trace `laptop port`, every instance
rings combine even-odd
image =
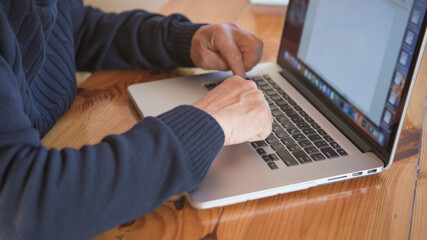
[[[356,177],[359,176],[360,176],[364,173],[362,172],[355,172],[357,173],[353,173],[352,176]]]
[[[369,169],[367,173],[369,174],[372,174],[377,172],[377,169],[371,169],[370,171]]]
[[[341,179],[347,178],[347,175],[343,175],[345,176],[341,176],[328,179],[328,181],[333,181]]]

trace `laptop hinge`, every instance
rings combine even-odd
[[[302,83],[291,73],[285,69],[279,73],[287,80],[314,106],[335,126],[362,152],[373,152],[384,162],[386,161],[386,157],[381,154],[377,151],[364,139],[340,116],[329,106],[322,100],[313,94],[312,95],[312,90],[309,89]]]

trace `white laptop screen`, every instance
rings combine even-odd
[[[427,4],[427,0],[320,0],[295,0],[290,2],[288,9],[283,37],[278,58],[279,63],[287,69],[292,68],[293,72],[298,72],[302,79],[316,88],[318,93],[343,113],[347,120],[369,136],[374,141],[387,151],[391,150],[392,142],[401,113],[403,103],[402,98],[405,91],[406,82],[412,73],[414,60],[421,41],[417,40],[422,33],[423,21]]]

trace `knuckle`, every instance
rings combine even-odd
[[[241,81],[241,78],[238,76],[232,76],[228,78],[231,82],[232,81],[236,82]]]
[[[229,29],[228,25],[225,23],[221,23],[223,24],[218,24],[214,25],[214,31],[219,34],[223,34],[228,33]]]
[[[256,83],[252,81],[248,80],[243,80],[242,78],[242,87],[246,89],[250,94],[252,98],[258,99],[260,94],[262,94],[257,87]]]
[[[228,27],[236,29],[240,29],[238,25],[236,23],[232,22],[228,22],[223,24],[226,25]]]
[[[245,80],[246,83],[250,88],[257,89],[257,86],[255,82],[250,80]]]
[[[238,51],[233,51],[235,52],[230,53],[230,59],[237,60],[242,60],[242,53]]]
[[[254,91],[253,91],[249,94],[248,95],[248,99],[250,99],[250,102],[256,106],[258,107],[258,111],[263,117],[265,114],[265,112],[268,105],[266,105],[264,95],[258,90]],[[268,108],[267,111],[269,111]]]

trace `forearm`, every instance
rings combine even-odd
[[[138,68],[153,69],[158,69],[171,68],[179,66],[193,66],[190,54],[191,39],[194,33],[200,26],[192,23],[185,17],[177,14],[165,17],[157,14],[154,14],[143,11],[133,11],[116,14],[111,13],[106,14],[97,9],[86,7],[80,11],[82,16],[74,18],[74,22],[79,25],[75,31],[76,57],[77,69],[89,71],[107,69],[134,69]]]
[[[223,144],[223,133],[217,123],[205,113],[187,105],[155,118],[147,118],[125,134],[106,137],[99,145],[85,146],[81,150],[65,149],[61,151],[19,144],[1,147],[0,152],[1,157],[0,172],[2,188],[0,195],[1,224],[0,238],[13,237],[17,232],[25,239],[87,239],[115,226],[143,215],[151,211],[171,196],[181,192],[192,190],[200,184],[212,160]]]

